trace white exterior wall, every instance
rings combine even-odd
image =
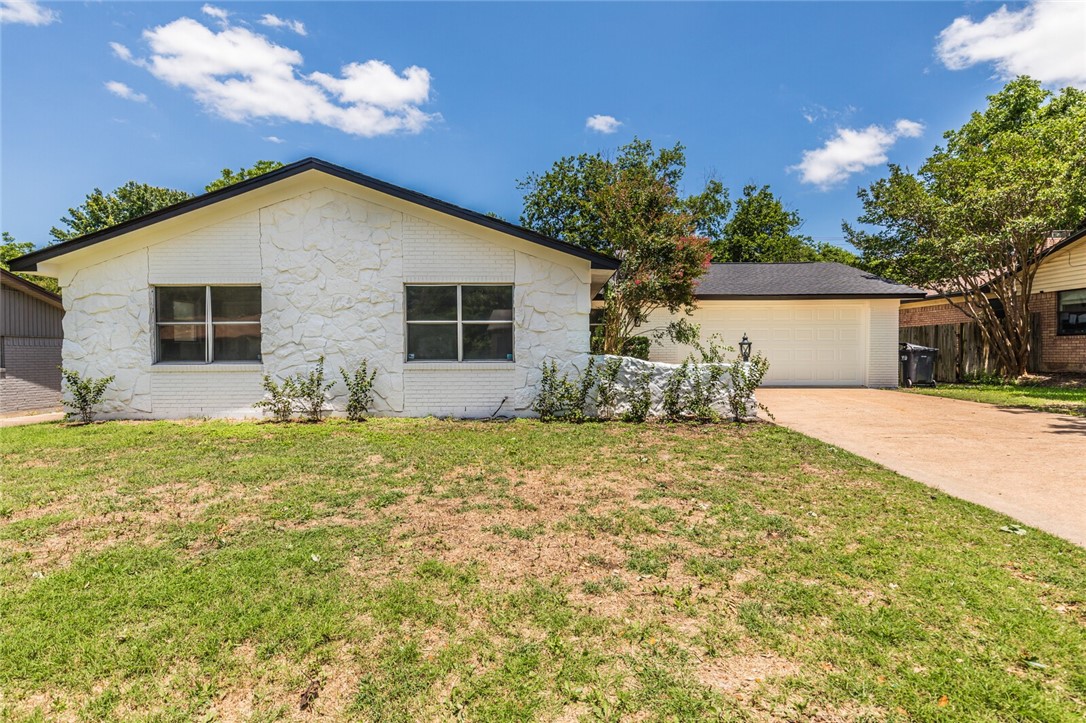
[[[150,235],[146,244],[104,242],[94,251],[96,262],[79,268],[67,260],[60,275],[66,308],[64,366],[95,376],[117,375],[103,406],[104,416],[155,418],[260,416],[253,404],[263,397],[261,381],[264,372],[280,379],[308,369],[323,354],[328,378],[337,380],[329,407],[341,411],[347,402],[337,367],[352,367],[364,358],[377,370],[374,411],[379,414],[476,416],[528,414],[544,358],[580,367],[588,356],[591,267],[590,262],[423,209],[414,214],[406,204],[342,184],[340,188],[320,187],[255,207],[163,240]],[[262,289],[262,364],[175,365],[153,363],[152,290],[156,284],[260,284]],[[405,283],[513,283],[515,362],[405,362],[404,288]]]
[[[736,348],[744,333],[749,335],[755,352],[762,352],[771,363],[765,385],[897,387],[898,299],[816,299],[752,300],[704,300],[686,320],[701,326],[703,339],[716,334],[728,345]],[[664,339],[650,346],[650,360],[678,364],[694,350]],[[661,329],[681,315],[670,315],[665,311],[654,314],[644,326],[645,330]]]
[[[866,386],[879,388],[884,387],[897,387],[899,380],[899,360],[898,353],[899,331],[899,311],[900,301],[896,299],[884,300],[880,299],[867,302],[869,306],[869,332],[867,381]]]

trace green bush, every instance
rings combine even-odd
[[[255,406],[270,412],[277,423],[291,420],[295,411],[302,412],[307,421],[315,422],[320,421],[324,410],[327,390],[332,387],[333,383],[325,381],[324,358],[322,355],[314,368],[307,373],[296,373],[279,384],[269,375],[265,374],[263,378],[263,387],[269,396],[257,402]]]
[[[647,336],[635,336],[628,339],[623,343],[622,350],[622,355],[643,360],[649,360],[650,340]]]
[[[623,421],[637,423],[643,422],[647,419],[651,406],[651,376],[647,371],[638,380],[633,388],[628,410],[623,414]]]
[[[373,401],[372,390],[377,369],[369,370],[367,360],[362,360],[359,366],[350,373],[342,367],[339,370],[348,391],[348,398],[346,410],[348,419],[355,421],[364,421]]]
[[[75,412],[68,412],[65,418],[70,419],[77,415],[83,424],[87,424],[93,421],[93,409],[100,403],[106,388],[116,379],[113,375],[99,379],[91,377],[83,377],[76,371],[62,368],[61,372],[65,387],[71,396],[71,401],[66,403],[75,409]]]
[[[606,420],[614,417],[617,404],[617,378],[620,371],[622,362],[621,358],[613,357],[607,360],[599,374],[596,392],[596,410],[598,418]]]

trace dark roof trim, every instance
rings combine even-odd
[[[13,288],[19,291],[58,308],[63,309],[63,303],[60,296],[38,285],[24,279],[4,269],[0,268],[0,286]]]
[[[406,201],[537,244],[590,261],[593,268],[613,270],[619,268],[619,260],[550,237],[511,223],[490,217],[402,187],[396,186],[366,175],[314,158],[306,158],[265,174],[187,200],[117,225],[29,253],[10,262],[12,269],[20,271],[34,271],[39,263],[240,195],[311,170],[315,170]]]
[[[831,299],[844,300],[855,299],[859,300],[870,299],[924,299],[924,293],[856,294],[839,293],[841,294],[805,294],[755,295],[751,294],[741,295],[706,294],[707,295],[695,294],[696,298],[703,301],[722,300],[792,300],[815,299]]]

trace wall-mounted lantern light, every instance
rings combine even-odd
[[[740,353],[741,357],[744,362],[749,361],[752,345],[745,332],[739,345]]]

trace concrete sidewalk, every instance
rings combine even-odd
[[[887,390],[861,389],[796,389],[774,388],[758,390],[757,395],[782,425],[863,456],[911,478],[1015,518],[1025,523],[1086,547],[1086,418],[1053,414]]]
[[[62,420],[64,417],[64,412],[47,412],[42,413],[14,416],[0,417],[0,428],[7,427],[21,426]]]

